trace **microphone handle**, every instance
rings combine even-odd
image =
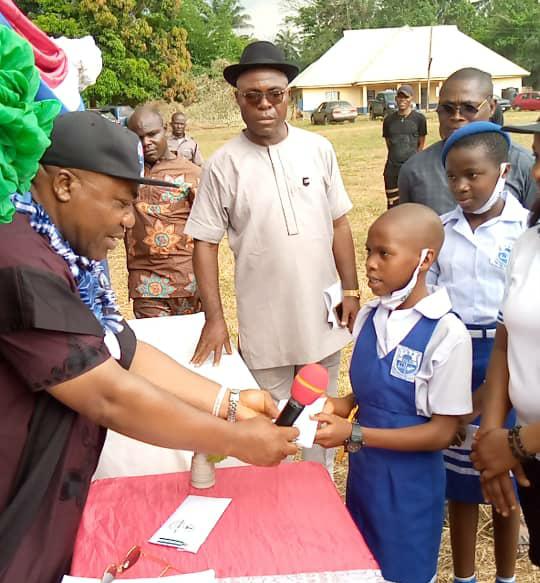
[[[276,420],[275,425],[279,426],[288,427],[292,426],[295,421],[299,416],[304,409],[304,405],[303,405],[291,397],[287,402],[285,406]]]

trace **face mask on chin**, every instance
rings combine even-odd
[[[422,249],[419,262],[406,286],[387,295],[380,297],[380,304],[389,310],[394,310],[406,301],[406,299],[410,296],[416,285],[418,278],[420,268],[426,257],[429,250],[427,249]]]
[[[478,209],[474,211],[470,211],[470,213],[476,215],[480,215],[486,213],[493,208],[500,198],[504,189],[505,184],[506,180],[503,175],[508,165],[507,163],[501,163],[500,167],[499,176],[493,191],[491,195],[487,201]]]

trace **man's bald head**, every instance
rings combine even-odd
[[[412,247],[420,253],[422,249],[433,249],[436,258],[444,241],[444,231],[442,223],[438,215],[430,208],[424,205],[415,203],[405,203],[390,209],[381,215],[372,225],[369,230],[375,228],[387,230],[389,238],[399,238],[403,244]]]
[[[475,68],[463,68],[453,73],[443,84],[440,91],[438,112],[439,120],[439,130],[441,138],[445,140],[456,130],[472,121],[488,121],[494,112],[496,105],[492,98],[493,90],[493,84],[490,74]]]
[[[144,104],[136,107],[128,121],[128,128],[135,132],[136,127],[152,122],[156,122],[163,127],[164,125],[163,119],[160,113],[155,107]]]
[[[128,120],[128,128],[138,135],[142,143],[145,162],[152,165],[161,159],[168,157],[172,157],[168,149],[163,119],[158,110],[151,106],[147,105],[142,105],[137,107]]]
[[[451,74],[444,82],[441,89],[441,93],[448,84],[461,83],[473,83],[477,85],[480,90],[485,93],[485,97],[493,95],[493,84],[491,74],[476,68],[469,67],[460,69]]]

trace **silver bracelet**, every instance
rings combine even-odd
[[[230,389],[229,398],[229,402],[227,416],[227,421],[234,423],[236,422],[236,416],[240,395],[240,389]]]
[[[222,385],[219,390],[215,399],[213,407],[212,412],[213,415],[219,417],[220,412],[224,397],[227,390],[227,387],[224,385]]]

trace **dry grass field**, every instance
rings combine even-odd
[[[382,123],[359,118],[354,124],[335,125],[314,127],[304,122],[299,123],[300,127],[323,134],[332,142],[337,153],[344,181],[354,205],[349,217],[356,245],[359,278],[365,299],[369,292],[364,282],[364,245],[367,229],[371,223],[385,208],[385,201],[382,174],[386,152],[381,135]],[[235,302],[233,280],[233,262],[231,254],[225,242],[221,245],[220,258],[221,289],[228,323],[232,334],[236,336]],[[495,573],[492,545],[491,523],[487,507],[482,517],[477,556],[478,566],[478,582],[494,581]],[[199,128],[192,126],[190,131],[198,141],[205,157],[209,157],[216,149],[240,130],[240,126],[224,128]],[[110,258],[110,263],[113,282],[123,312],[126,317],[133,317],[127,295],[124,249],[118,248]],[[452,569],[448,533],[445,527],[441,551],[439,580],[443,583],[452,582]],[[525,554],[521,554],[516,578],[519,583],[540,582],[540,571],[530,566]],[[508,112],[505,116],[506,123],[522,124],[537,120],[537,112]],[[340,391],[344,393],[350,390],[347,374],[350,350],[346,350],[342,362],[340,378]],[[428,144],[438,140],[438,124],[435,116],[431,113],[428,122]],[[338,486],[343,493],[346,465],[345,461],[336,468],[335,477]],[[513,134],[513,139],[529,149],[532,141],[530,137]]]

